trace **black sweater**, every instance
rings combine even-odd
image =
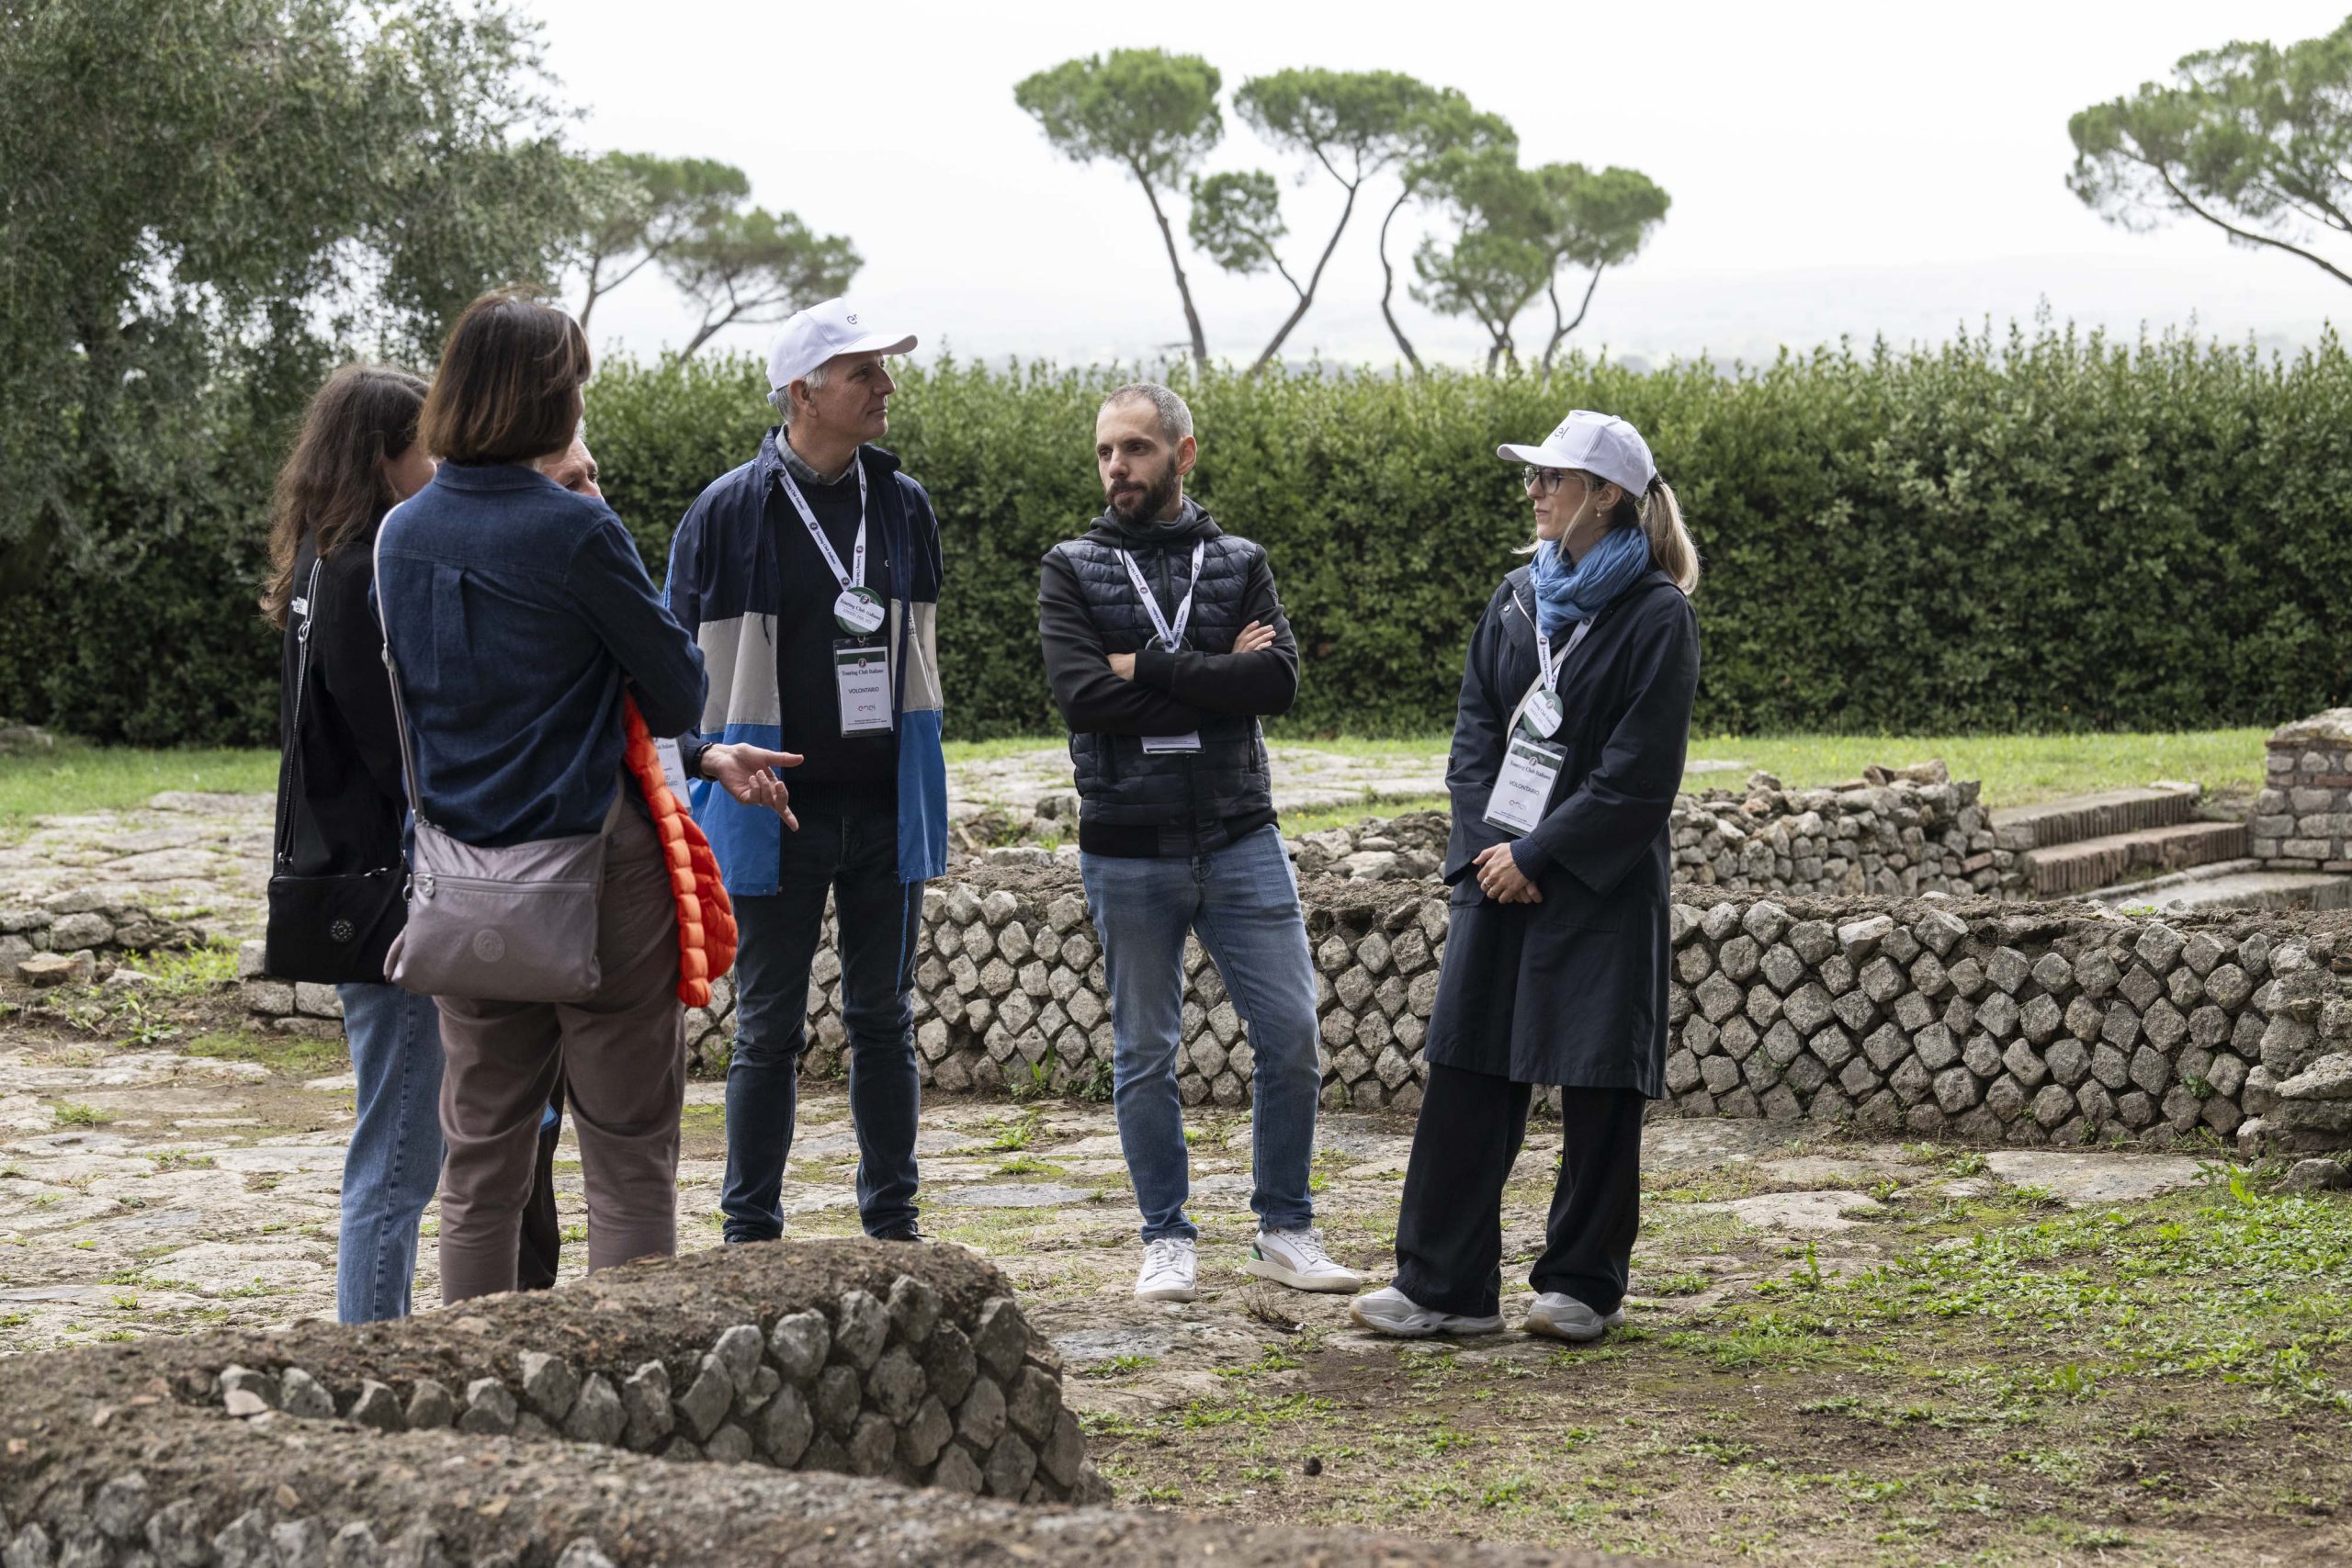
[[[399,865],[405,793],[390,692],[382,657],[382,635],[370,597],[374,525],[321,563],[315,600],[308,598],[315,544],[306,537],[298,553],[293,580],[295,595],[308,609],[289,614],[284,637],[281,697],[281,782],[293,795],[281,832],[290,862],[278,869],[306,876],[352,874]],[[310,679],[298,737],[292,731],[303,625],[310,624]]]

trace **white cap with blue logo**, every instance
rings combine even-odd
[[[854,303],[844,297],[818,303],[795,314],[783,324],[768,353],[768,371],[772,389],[779,391],[838,355],[868,352],[890,355],[909,353],[918,344],[916,336],[873,330]]]
[[[1498,458],[1544,468],[1581,470],[1616,483],[1634,496],[1644,494],[1658,474],[1648,446],[1633,425],[1622,418],[1587,410],[1573,410],[1539,446],[1505,444],[1496,448]]]

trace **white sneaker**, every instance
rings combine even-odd
[[[1623,1306],[1603,1316],[1580,1300],[1561,1292],[1543,1292],[1533,1298],[1522,1325],[1526,1332],[1573,1342],[1587,1342],[1600,1338],[1607,1329],[1623,1325],[1625,1320]]]
[[[1363,1276],[1333,1261],[1325,1250],[1318,1232],[1312,1229],[1276,1231],[1262,1229],[1257,1235],[1244,1271],[1305,1292],[1353,1293],[1366,1282]]]
[[[1448,1314],[1421,1306],[1393,1285],[1355,1298],[1351,1304],[1351,1318],[1361,1326],[1380,1334],[1403,1337],[1423,1337],[1441,1334],[1458,1335],[1494,1333],[1503,1328],[1501,1314],[1482,1317]]]
[[[1196,1246],[1193,1238],[1170,1235],[1157,1238],[1145,1243],[1145,1256],[1134,1292],[1137,1299],[1148,1301],[1192,1302],[1196,1296]]]

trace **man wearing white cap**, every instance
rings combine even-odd
[[[895,386],[886,360],[915,348],[915,336],[879,327],[850,300],[830,299],[786,321],[769,354],[770,401],[780,417],[752,461],[715,480],[687,511],[673,541],[666,590],[670,611],[698,639],[711,682],[700,728],[678,743],[695,817],[712,843],[739,921],[736,1035],[727,1082],[728,1164],[721,1203],[726,1241],[770,1240],[783,1234],[780,1187],[793,1134],[809,984],[829,892],[835,907],[861,1220],[871,1236],[917,1240],[915,1141],[920,1096],[909,1003],[922,883],[945,870],[946,813],[935,624],[942,573],[938,525],[926,492],[879,446]],[[797,757],[788,784],[757,760],[778,750]]]

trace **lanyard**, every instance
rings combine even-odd
[[[1163,648],[1171,652],[1178,649],[1189,620],[1204,556],[1204,540],[1196,543],[1192,564],[1192,581],[1178,609],[1172,625],[1163,614],[1131,552],[1121,551],[1122,560]]]
[[[853,553],[854,568],[846,570],[786,465],[779,465],[778,474],[784,488],[820,553],[843,590],[864,590],[866,545],[867,479],[862,460],[853,459],[857,475],[860,504],[860,519]]]
[[[1546,690],[1555,690],[1560,671],[1567,658],[1589,632],[1592,624],[1591,616],[1577,624],[1567,642],[1555,656],[1552,650],[1549,637],[1541,628],[1540,621],[1536,623],[1535,636],[1539,659],[1537,684]]]

